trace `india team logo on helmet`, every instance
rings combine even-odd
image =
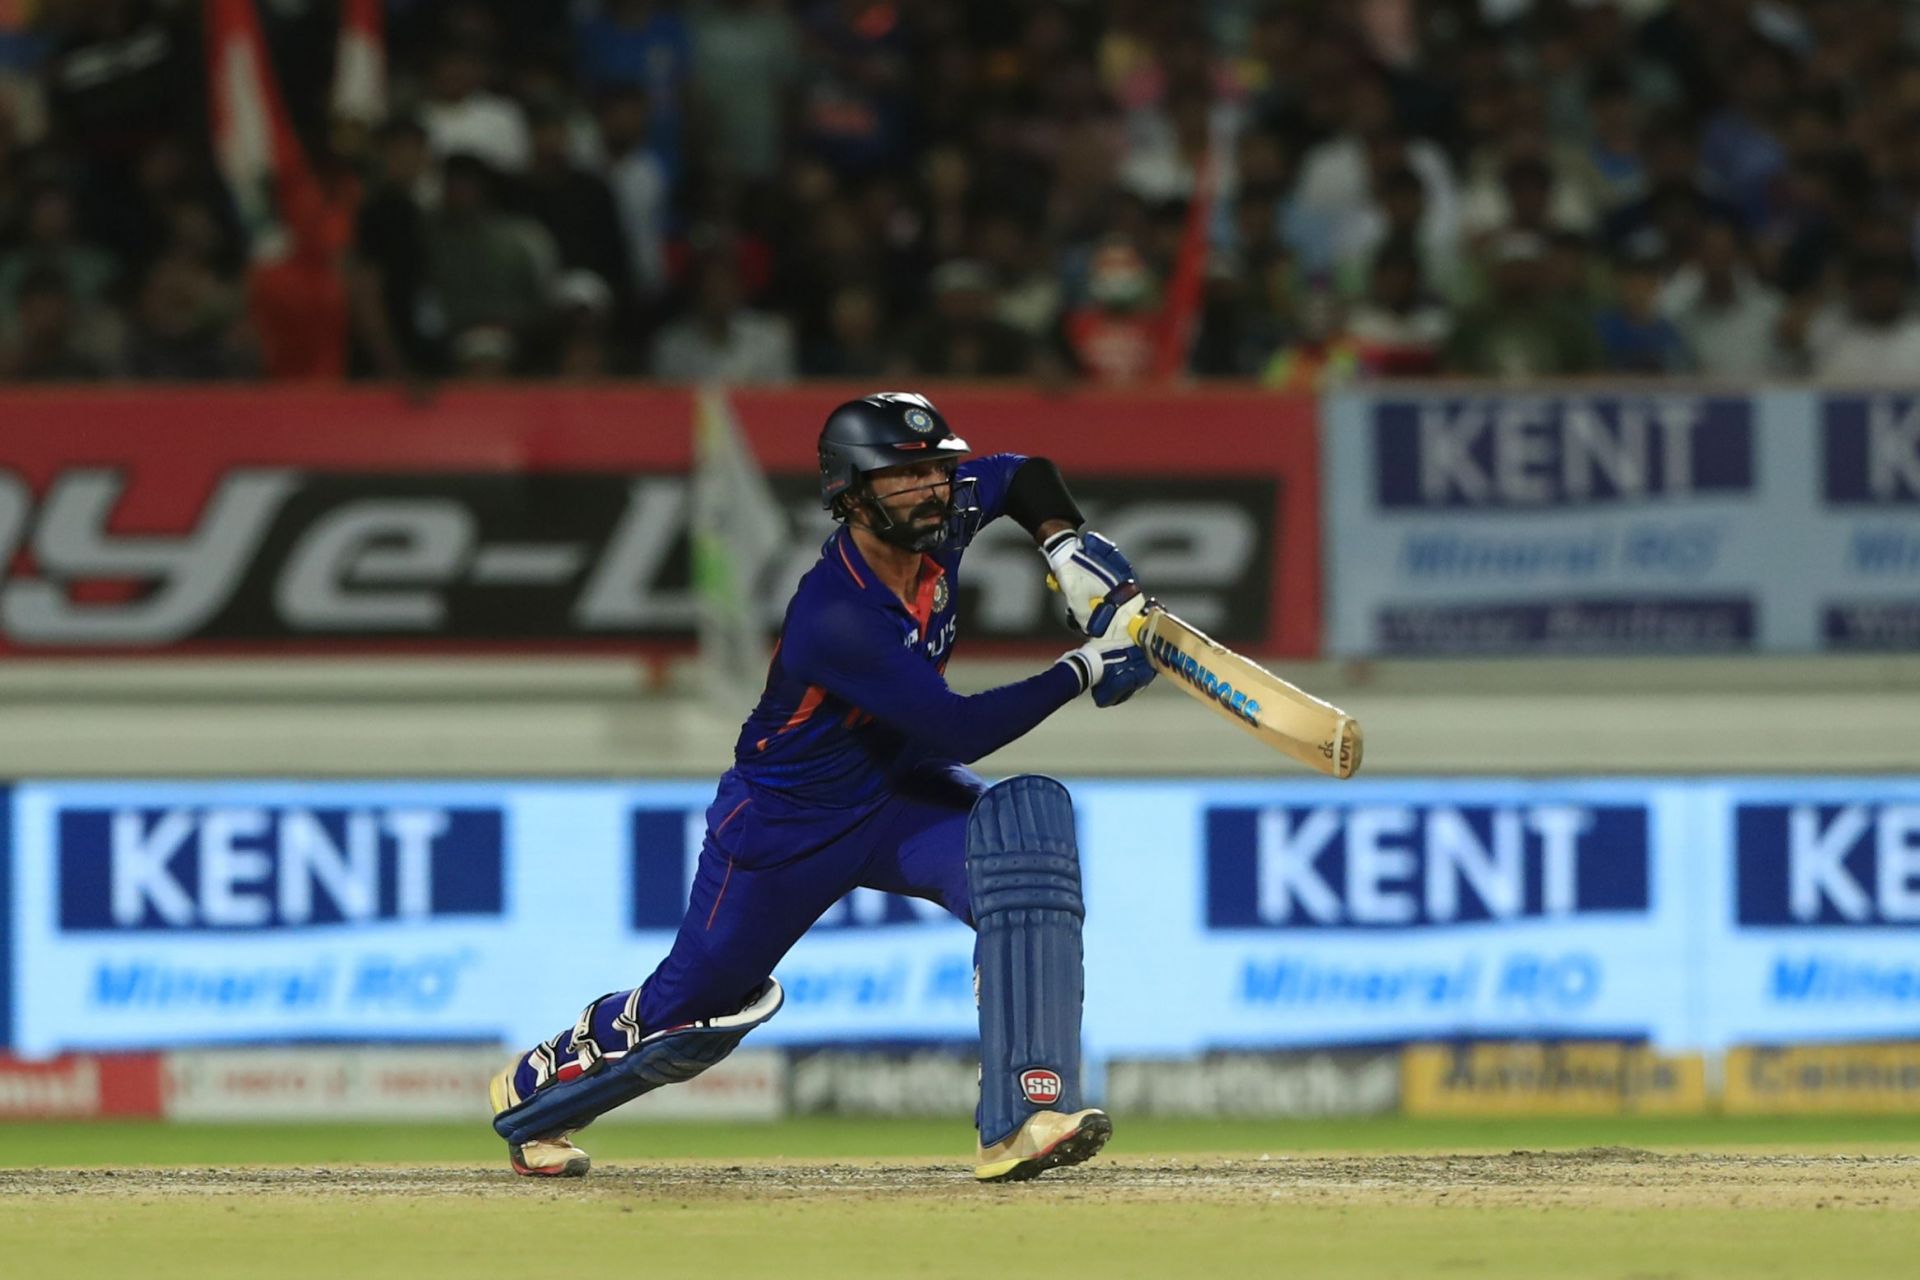
[[[923,409],[915,408],[907,411],[904,417],[906,424],[913,430],[922,434],[928,434],[936,430],[936,423],[930,414]]]
[[[1019,1082],[1023,1095],[1030,1104],[1040,1107],[1050,1107],[1059,1102],[1062,1092],[1062,1080],[1057,1072],[1043,1068],[1033,1068],[1020,1073]]]

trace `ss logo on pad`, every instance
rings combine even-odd
[[[1027,1101],[1035,1106],[1048,1107],[1058,1102],[1062,1092],[1062,1082],[1059,1074],[1049,1069],[1035,1068],[1022,1072],[1019,1079],[1022,1092]]]

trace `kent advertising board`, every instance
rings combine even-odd
[[[1689,1051],[1758,1043],[1910,1036],[1920,1017],[1920,782],[1873,780],[1653,781],[1074,782],[1085,873],[1088,1049],[1098,1059],[1491,1037],[1606,1037]],[[671,945],[700,849],[711,783],[33,783],[16,785],[0,835],[6,1045],[23,1054],[318,1040],[532,1044],[568,1024],[588,999],[639,983]],[[778,968],[789,1002],[755,1040],[764,1044],[964,1043],[975,1035],[971,932],[930,904],[860,889],[835,906]]]
[[[1899,394],[1826,394],[1784,390],[1745,395],[1568,390],[1533,394],[1482,391],[1408,394],[1343,393],[1329,398],[1325,462],[1328,511],[1327,648],[1340,654],[1649,653],[1912,649],[1920,645],[1920,400]]]
[[[0,404],[0,654],[154,654],[619,650],[687,645],[697,621],[688,550],[694,394],[682,389],[448,389],[422,405],[377,389],[272,389],[13,392]],[[931,387],[935,401],[975,451],[1044,454],[1059,462],[1095,526],[1118,540],[1168,603],[1220,637],[1261,651],[1306,654],[1318,647],[1318,475],[1313,398],[1227,392],[1042,395],[1038,392]],[[814,439],[832,406],[872,388],[825,386],[718,396],[770,478],[791,534],[771,560],[754,567],[771,629],[832,525],[818,503]],[[968,557],[961,587],[963,634],[972,645],[1060,643],[1060,626],[1030,539],[1009,520],[989,526]]]

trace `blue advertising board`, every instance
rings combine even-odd
[[[1722,874],[1702,877],[1710,908],[1699,946],[1711,962],[1703,967],[1703,1037],[1717,1043],[1774,1041],[1789,1038],[1910,1035],[1920,1031],[1920,781],[1864,783],[1849,780],[1734,784],[1704,807],[1700,819],[1724,860]]]
[[[1091,1054],[1185,1054],[1216,1048],[1388,1042],[1420,1037],[1565,1034],[1644,1037],[1666,1048],[1714,1048],[1746,1040],[1911,1034],[1920,1028],[1920,780],[1074,782],[1088,898],[1086,1036]],[[535,1041],[568,1024],[587,999],[640,982],[672,942],[699,854],[710,783],[24,783],[0,798],[0,1023],[20,1052],[320,1039]],[[971,933],[932,904],[860,889],[838,903],[778,967],[789,1002],[757,1041],[966,1040],[974,1033]]]
[[[1325,647],[1339,654],[1802,651],[1920,649],[1920,400],[1912,396],[1771,391],[1745,396],[1572,390],[1551,393],[1427,394],[1344,392],[1328,398],[1323,490],[1328,522]]]

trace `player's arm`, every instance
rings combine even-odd
[[[1017,521],[1036,541],[1048,563],[1049,572],[1066,599],[1070,625],[1084,635],[1093,635],[1088,625],[1093,608],[1122,583],[1134,579],[1131,567],[1112,541],[1094,533],[1081,534],[1087,522],[1056,464],[1048,458],[998,453],[962,465],[961,475],[975,483],[982,524],[1004,515]],[[1144,610],[1144,599],[1128,608],[1122,623],[1129,623]]]
[[[789,630],[782,656],[798,674],[888,725],[963,762],[974,761],[1021,737],[1075,697],[1111,678],[1116,689],[1127,679],[1120,673],[1138,650],[1121,631],[1114,642],[1090,641],[1032,677],[970,696],[954,692],[935,668],[904,646],[885,615],[859,604],[838,602]]]

